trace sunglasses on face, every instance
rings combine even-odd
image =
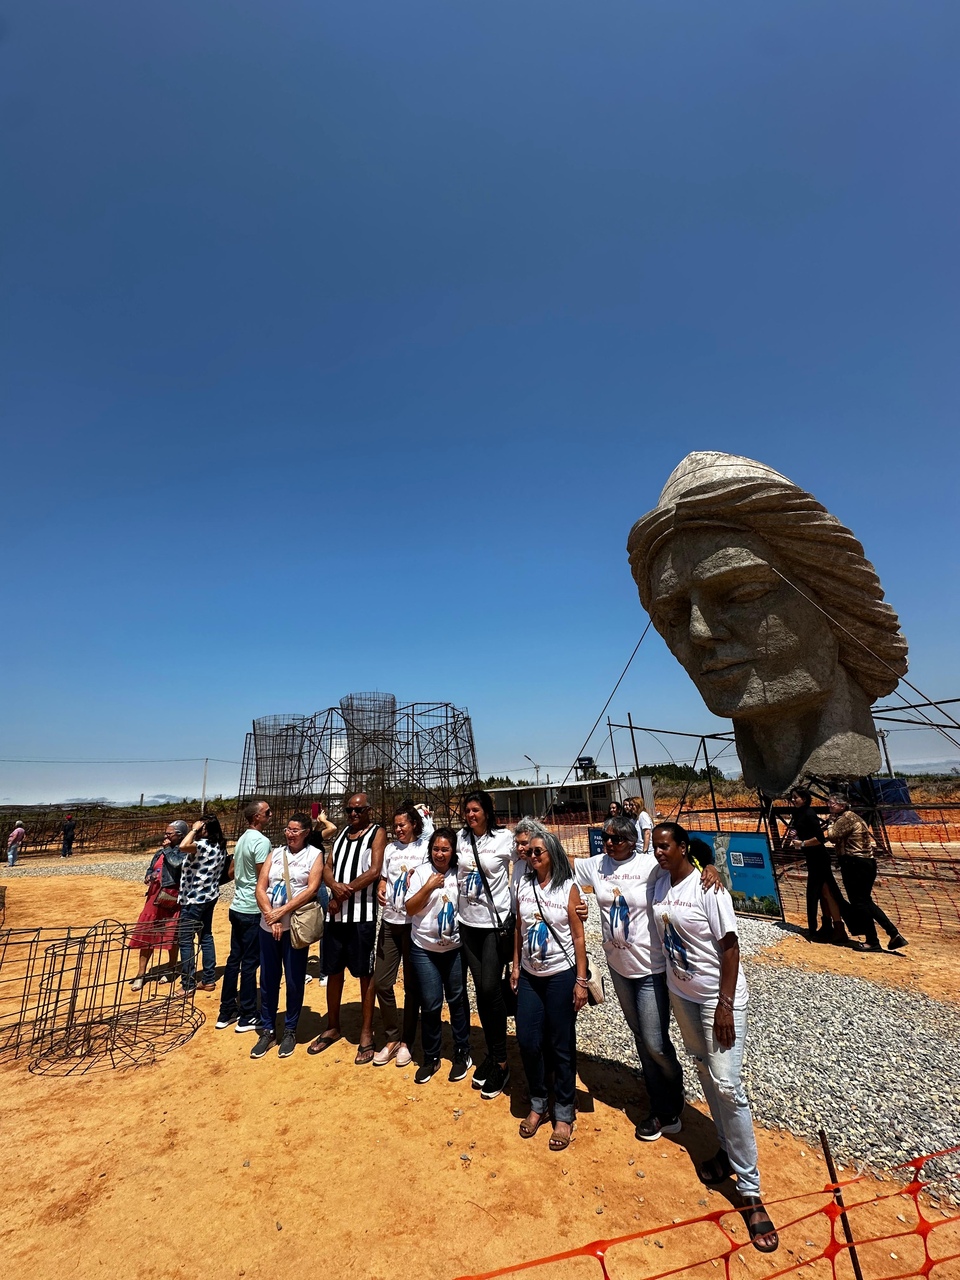
[[[625,839],[612,833],[605,833],[602,834],[602,841],[605,843],[619,844],[628,842]]]
[[[370,806],[345,806],[344,812],[349,813],[354,813],[358,814],[366,812]]]

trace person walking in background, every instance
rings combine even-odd
[[[809,941],[828,943],[844,946],[849,942],[843,923],[842,909],[845,904],[833,874],[830,854],[825,845],[822,825],[812,806],[812,793],[805,788],[798,786],[791,791],[790,801],[793,806],[788,843],[790,848],[804,853],[807,867],[806,902]],[[824,924],[822,929],[818,929],[818,918],[821,905],[823,909]]]
[[[26,838],[26,832],[22,820],[18,819],[15,824],[14,828],[8,836],[8,842],[7,857],[8,865],[12,867],[16,865],[17,859],[24,843]]]
[[[889,937],[888,950],[894,951],[908,945],[908,941],[872,898],[872,891],[877,875],[877,865],[872,835],[866,822],[850,808],[846,797],[836,792],[827,798],[831,822],[823,835],[836,848],[842,878],[850,904],[851,914],[857,921],[851,926],[854,931],[864,933],[866,941],[854,943],[854,949],[861,951],[882,951],[876,927],[879,923]]]
[[[405,901],[405,910],[411,921],[411,960],[416,972],[421,1011],[424,1059],[415,1076],[415,1084],[426,1084],[440,1069],[442,1005],[445,997],[449,1010],[454,1047],[453,1060],[448,1080],[456,1083],[464,1079],[472,1063],[469,1051],[469,1017],[465,994],[465,972],[456,906],[458,900],[456,834],[450,827],[435,828],[429,840],[426,861],[419,864],[412,873]]]
[[[278,1054],[282,1059],[292,1055],[296,1046],[296,1032],[303,1003],[308,949],[293,947],[290,936],[290,917],[300,907],[316,899],[323,869],[323,855],[307,843],[312,820],[305,814],[295,812],[284,827],[286,844],[272,851],[263,863],[258,876],[256,898],[261,911],[260,936],[260,984],[262,1025],[259,1037],[250,1054],[251,1059],[263,1058],[275,1042],[281,975],[286,983],[286,1004],[283,1033]]]
[[[169,966],[166,972],[158,975],[158,982],[170,982],[174,980],[177,951],[177,930],[179,911],[179,894],[183,857],[179,847],[190,828],[184,820],[175,820],[167,826],[161,846],[153,856],[143,880],[146,885],[145,902],[128,943],[129,948],[140,951],[137,975],[129,982],[134,991],[142,989],[150,959],[155,949],[169,951]]]
[[[328,980],[327,991],[328,1026],[308,1048],[308,1053],[316,1054],[324,1051],[341,1038],[340,1015],[345,972],[347,968],[360,981],[362,1024],[355,1065],[366,1065],[372,1062],[376,1052],[373,1036],[375,990],[372,980],[375,956],[377,916],[377,891],[386,843],[386,834],[379,824],[371,820],[371,808],[366,794],[356,793],[349,797],[345,806],[347,824],[336,840],[323,865],[323,878],[331,895],[321,946],[321,967]]]
[[[62,847],[61,856],[65,858],[72,856],[73,846],[76,828],[76,823],[71,813],[66,815],[66,819],[62,827]]]
[[[666,962],[666,973],[673,1011],[687,1051],[694,1058],[705,1097],[716,1128],[720,1149],[697,1170],[703,1184],[717,1187],[735,1173],[743,1207],[741,1211],[752,1242],[760,1252],[776,1251],[780,1240],[761,1200],[757,1148],[749,1101],[741,1078],[746,1036],[748,989],[740,968],[737,921],[729,894],[707,891],[689,855],[689,835],[678,823],[664,822],[654,829],[654,852],[662,872],[653,889],[652,907]]]
[[[270,852],[270,841],[262,830],[272,816],[269,802],[254,799],[243,809],[247,827],[236,843],[233,856],[234,876],[234,895],[229,911],[231,931],[230,949],[222,980],[219,1013],[215,1028],[223,1029],[235,1023],[237,1033],[257,1030],[258,1025],[257,1004],[257,976],[260,960],[260,912],[257,905],[256,888],[259,871]]]
[[[565,851],[555,834],[532,835],[527,852],[530,870],[517,887],[517,914],[510,985],[517,992],[517,1039],[530,1092],[531,1110],[519,1129],[521,1138],[531,1138],[548,1116],[546,1061],[553,1067],[555,1100],[553,1133],[548,1144],[553,1152],[565,1149],[570,1143],[575,1115],[576,1047],[576,1016],[587,1000],[587,960],[583,925],[576,911],[582,901]]]
[[[481,1090],[481,1097],[490,1100],[504,1091],[509,1082],[506,1042],[507,1011],[502,988],[504,968],[512,956],[513,925],[510,887],[513,834],[498,823],[490,794],[478,790],[464,797],[463,808],[465,824],[457,840],[458,914],[464,955],[474,983],[477,1008],[486,1041],[487,1056],[474,1073],[472,1086]]]
[[[197,987],[196,974],[195,941],[199,937],[202,961],[202,971],[199,989],[208,992],[216,989],[216,955],[212,924],[213,914],[219,898],[221,878],[228,857],[226,841],[218,818],[209,816],[197,821],[181,843],[180,850],[184,854],[180,890],[180,914],[179,935],[182,965],[181,984],[187,993]]]
[[[419,1006],[417,977],[410,959],[412,923],[404,907],[414,871],[426,861],[428,856],[428,840],[423,837],[423,819],[418,809],[408,803],[396,811],[393,819],[395,839],[386,846],[378,891],[381,920],[377,944],[374,982],[387,1042],[373,1058],[373,1066],[384,1066],[395,1057],[399,1068],[409,1065],[412,1059],[411,1050],[416,1032]],[[399,1022],[394,987],[402,963],[403,968],[404,1000],[402,1027]]]

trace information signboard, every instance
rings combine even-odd
[[[731,894],[735,911],[743,915],[783,918],[783,911],[772,863],[769,841],[766,835],[759,833],[689,831],[693,856],[696,857],[695,841],[700,840],[712,850],[714,864]]]

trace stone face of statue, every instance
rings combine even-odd
[[[654,560],[651,571],[651,610],[656,626],[701,693],[709,710],[720,717],[769,717],[772,707],[797,710],[825,702],[837,682],[838,644],[822,614],[773,570],[777,560],[771,548],[758,536],[732,530],[692,528],[675,536]]]
[[[864,776],[879,768],[880,758],[871,712],[872,701],[893,690],[907,667],[907,647],[894,610],[886,603],[875,571],[852,533],[810,495],[773,470],[750,459],[709,452],[689,454],[670,475],[656,508],[636,522],[627,545],[640,596],[656,627],[696,685],[711,713],[732,719],[745,781],[774,797],[808,776]]]

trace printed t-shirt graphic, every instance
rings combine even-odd
[[[288,901],[284,873],[284,852],[286,852],[291,891],[293,898],[307,888],[310,872],[314,863],[318,857],[322,857],[318,850],[310,846],[306,846],[296,854],[283,846],[273,850],[266,892],[272,909],[285,905]],[[286,933],[290,928],[290,917],[289,912],[280,922],[282,928]],[[261,913],[261,929],[270,930]]]
[[[426,861],[428,840],[422,836],[407,844],[397,841],[390,842],[385,849],[382,874],[386,882],[386,905],[383,911],[383,919],[390,924],[403,924],[410,923],[405,911],[405,902],[409,892],[410,877],[415,868]]]
[[[737,921],[729,894],[701,888],[699,872],[694,871],[673,887],[668,873],[663,873],[655,884],[652,901],[657,930],[667,959],[666,976],[670,991],[694,1003],[702,1004],[715,1001],[720,989],[721,961],[721,940],[728,934],[738,934]],[[734,1008],[744,1008],[748,1000],[748,990],[741,966],[734,995]]]
[[[432,891],[422,910],[411,918],[412,928],[411,938],[421,949],[435,952],[452,950],[460,947],[461,943],[456,905],[458,895],[456,870],[448,869],[444,876],[443,884]],[[407,897],[414,897],[436,871],[431,863],[423,863],[411,873]]]
[[[569,897],[574,885],[573,879],[568,880],[555,889],[549,886],[541,888],[532,873],[520,882],[517,889],[517,910],[521,923],[522,948],[520,965],[530,973],[539,976],[548,976],[568,970],[575,965],[575,955],[568,914]]]
[[[637,978],[664,972],[665,960],[653,919],[650,900],[653,885],[662,873],[654,855],[636,852],[620,862],[605,854],[576,859],[574,870],[577,885],[593,889],[600,911],[603,949],[609,966],[624,977]]]
[[[485,889],[474,855],[469,833],[460,832],[457,841],[458,866],[457,871],[459,900],[458,913],[462,923],[475,927],[494,928],[508,916],[511,910],[510,873],[514,837],[508,828],[500,828],[476,838],[477,851],[493,898],[493,906]]]

